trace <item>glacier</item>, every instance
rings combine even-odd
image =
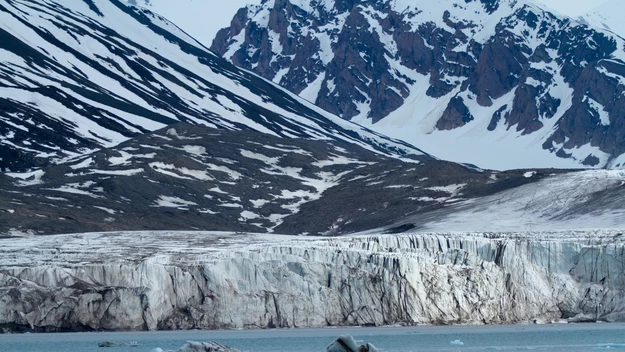
[[[615,230],[555,231],[515,233],[414,233],[402,235],[367,235],[333,238],[214,232],[129,232],[77,234],[0,240],[0,330],[5,331],[50,331],[282,328],[440,324],[479,324],[608,321],[625,321],[625,249],[622,232]]]

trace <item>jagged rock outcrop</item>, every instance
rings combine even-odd
[[[446,159],[469,162],[488,168],[509,168],[505,164],[487,157],[480,145],[485,138],[491,138],[495,149],[509,158],[521,147],[526,151],[511,167],[546,167],[566,159],[569,166],[616,167],[624,165],[625,142],[623,113],[625,109],[625,59],[623,39],[612,33],[550,12],[533,3],[514,0],[479,1],[429,0],[398,2],[388,0],[340,1],[310,0],[300,1],[276,0],[248,6],[237,13],[231,25],[218,33],[211,48],[237,66],[245,68],[275,82],[332,113],[366,125],[377,131],[412,142]],[[448,151],[450,145],[460,150]]]
[[[40,241],[2,251],[3,264],[0,268],[0,327],[17,331],[124,330],[304,327],[404,324],[480,324],[560,321],[625,321],[625,253],[622,232],[607,231],[527,234],[456,234],[383,236],[303,240],[295,238],[220,236],[214,238],[207,234],[150,234],[150,246],[144,248],[145,236],[116,234],[106,236],[76,235],[51,239],[49,243],[59,248],[50,250]],[[128,249],[118,248],[109,255],[104,247],[119,235]],[[191,244],[203,237],[205,242],[199,246]],[[240,243],[256,243],[242,248]],[[83,244],[70,248],[68,243]],[[106,263],[98,262],[106,256]]]
[[[118,343],[111,341],[101,341],[97,343],[98,347],[108,348],[119,347],[136,347],[139,345],[135,342],[130,342]]]
[[[359,346],[355,341],[352,336],[346,335],[348,336],[341,336],[326,348],[326,352],[377,352],[377,349],[372,344],[368,343]]]

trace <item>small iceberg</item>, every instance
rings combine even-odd
[[[139,345],[137,341],[126,342],[122,343],[118,343],[110,341],[100,341],[102,342],[98,342],[98,347],[138,347]]]
[[[597,350],[601,350],[606,349],[604,350],[621,349],[625,349],[625,344],[607,343],[603,344],[597,344],[595,348],[593,349]]]
[[[173,351],[165,351],[160,348],[155,348],[149,352],[240,352],[239,350],[226,346],[214,341],[206,342],[187,341],[182,347],[177,350]]]
[[[465,343],[458,339],[456,340],[454,340],[449,343],[452,345],[459,346],[463,346],[464,344]]]

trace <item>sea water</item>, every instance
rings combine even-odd
[[[217,341],[245,352],[292,352],[324,352],[327,345],[340,335],[352,335],[359,343],[370,342],[382,352],[441,351],[564,351],[568,352],[610,350],[625,350],[625,324],[550,324],[538,325],[419,327],[349,328],[209,331],[132,332],[120,333],[105,332],[87,333],[19,334],[0,335],[0,352],[148,352],[158,347],[164,350],[176,350],[189,340],[198,341]],[[98,342],[108,341],[120,344],[127,343],[137,343],[137,347],[121,347],[99,348]]]

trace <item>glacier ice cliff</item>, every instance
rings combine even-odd
[[[621,232],[604,230],[591,232],[432,234],[387,235],[333,238],[310,238],[284,236],[213,233],[116,233],[70,235],[0,240],[0,328],[6,331],[54,331],[314,327],[355,325],[474,324],[567,321],[625,321],[625,243]]]

